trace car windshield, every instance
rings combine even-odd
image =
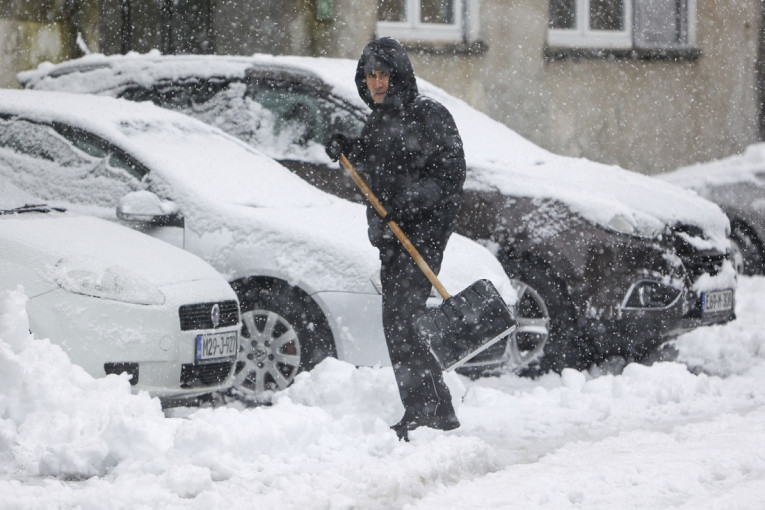
[[[251,206],[276,208],[320,206],[332,203],[335,198],[315,188],[293,174],[280,164],[227,135],[206,126],[154,119],[151,123],[138,120],[122,121],[119,126],[120,132],[131,140],[131,144],[142,153],[134,154],[151,167],[155,177],[170,184],[175,190],[188,190],[196,195],[201,194],[212,200]]]
[[[47,213],[53,211],[61,212],[65,212],[66,209],[58,207],[51,207],[46,204],[27,204],[22,206],[16,207],[9,209],[0,209],[0,215],[5,215],[35,212]]]

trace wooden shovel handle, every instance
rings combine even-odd
[[[423,258],[396,222],[389,220],[387,224],[423,272],[428,279],[436,289],[444,300],[448,300],[451,296]],[[361,176],[354,168],[345,155],[341,154],[339,159],[341,164],[346,170],[382,218],[387,217],[387,211],[369,187]]]

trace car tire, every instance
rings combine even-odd
[[[737,269],[741,274],[748,275],[757,275],[765,273],[765,254],[759,241],[748,225],[740,221],[733,221],[731,225],[731,233],[730,237],[733,245],[733,254]]]
[[[568,296],[565,284],[549,269],[537,264],[520,261],[504,265],[509,275],[515,282],[516,288],[525,288],[527,294],[532,294],[546,307],[549,317],[548,337],[545,343],[542,356],[523,370],[519,371],[521,375],[534,377],[551,371],[560,372],[565,368],[584,369],[589,362],[587,342],[580,337],[576,324],[575,309]]]
[[[518,325],[508,346],[508,365],[512,367],[519,372],[539,363],[543,355],[550,336],[550,315],[545,298],[533,287],[524,281],[517,279],[513,279],[512,284],[518,295],[518,302],[516,306],[516,318]]]
[[[235,370],[234,389],[251,398],[261,399],[276,391],[282,390],[291,385],[298,373],[311,370],[325,358],[337,356],[332,334],[326,319],[318,306],[303,292],[280,281],[251,281],[246,284],[233,285],[239,296],[242,316],[242,330],[239,354]]]

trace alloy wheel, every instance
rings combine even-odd
[[[257,309],[242,313],[242,339],[235,374],[234,388],[259,396],[271,392],[284,389],[290,385],[299,371],[301,358],[301,346],[299,337],[292,325],[282,316],[272,311]]]
[[[549,337],[550,315],[544,299],[535,288],[520,280],[513,279],[512,284],[518,294],[517,315],[518,327],[507,347],[507,364],[515,370],[522,370],[541,358]]]

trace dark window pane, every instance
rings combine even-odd
[[[575,0],[550,0],[550,14],[549,27],[555,29],[572,29],[576,28],[575,12],[576,6]]]
[[[421,0],[421,14],[420,19],[422,23],[447,24],[454,24],[454,5],[453,0]]]
[[[590,30],[597,30],[620,31],[624,30],[624,4],[623,0],[590,0]]]
[[[380,0],[378,4],[377,17],[378,21],[397,22],[402,22],[406,20],[405,0]]]

